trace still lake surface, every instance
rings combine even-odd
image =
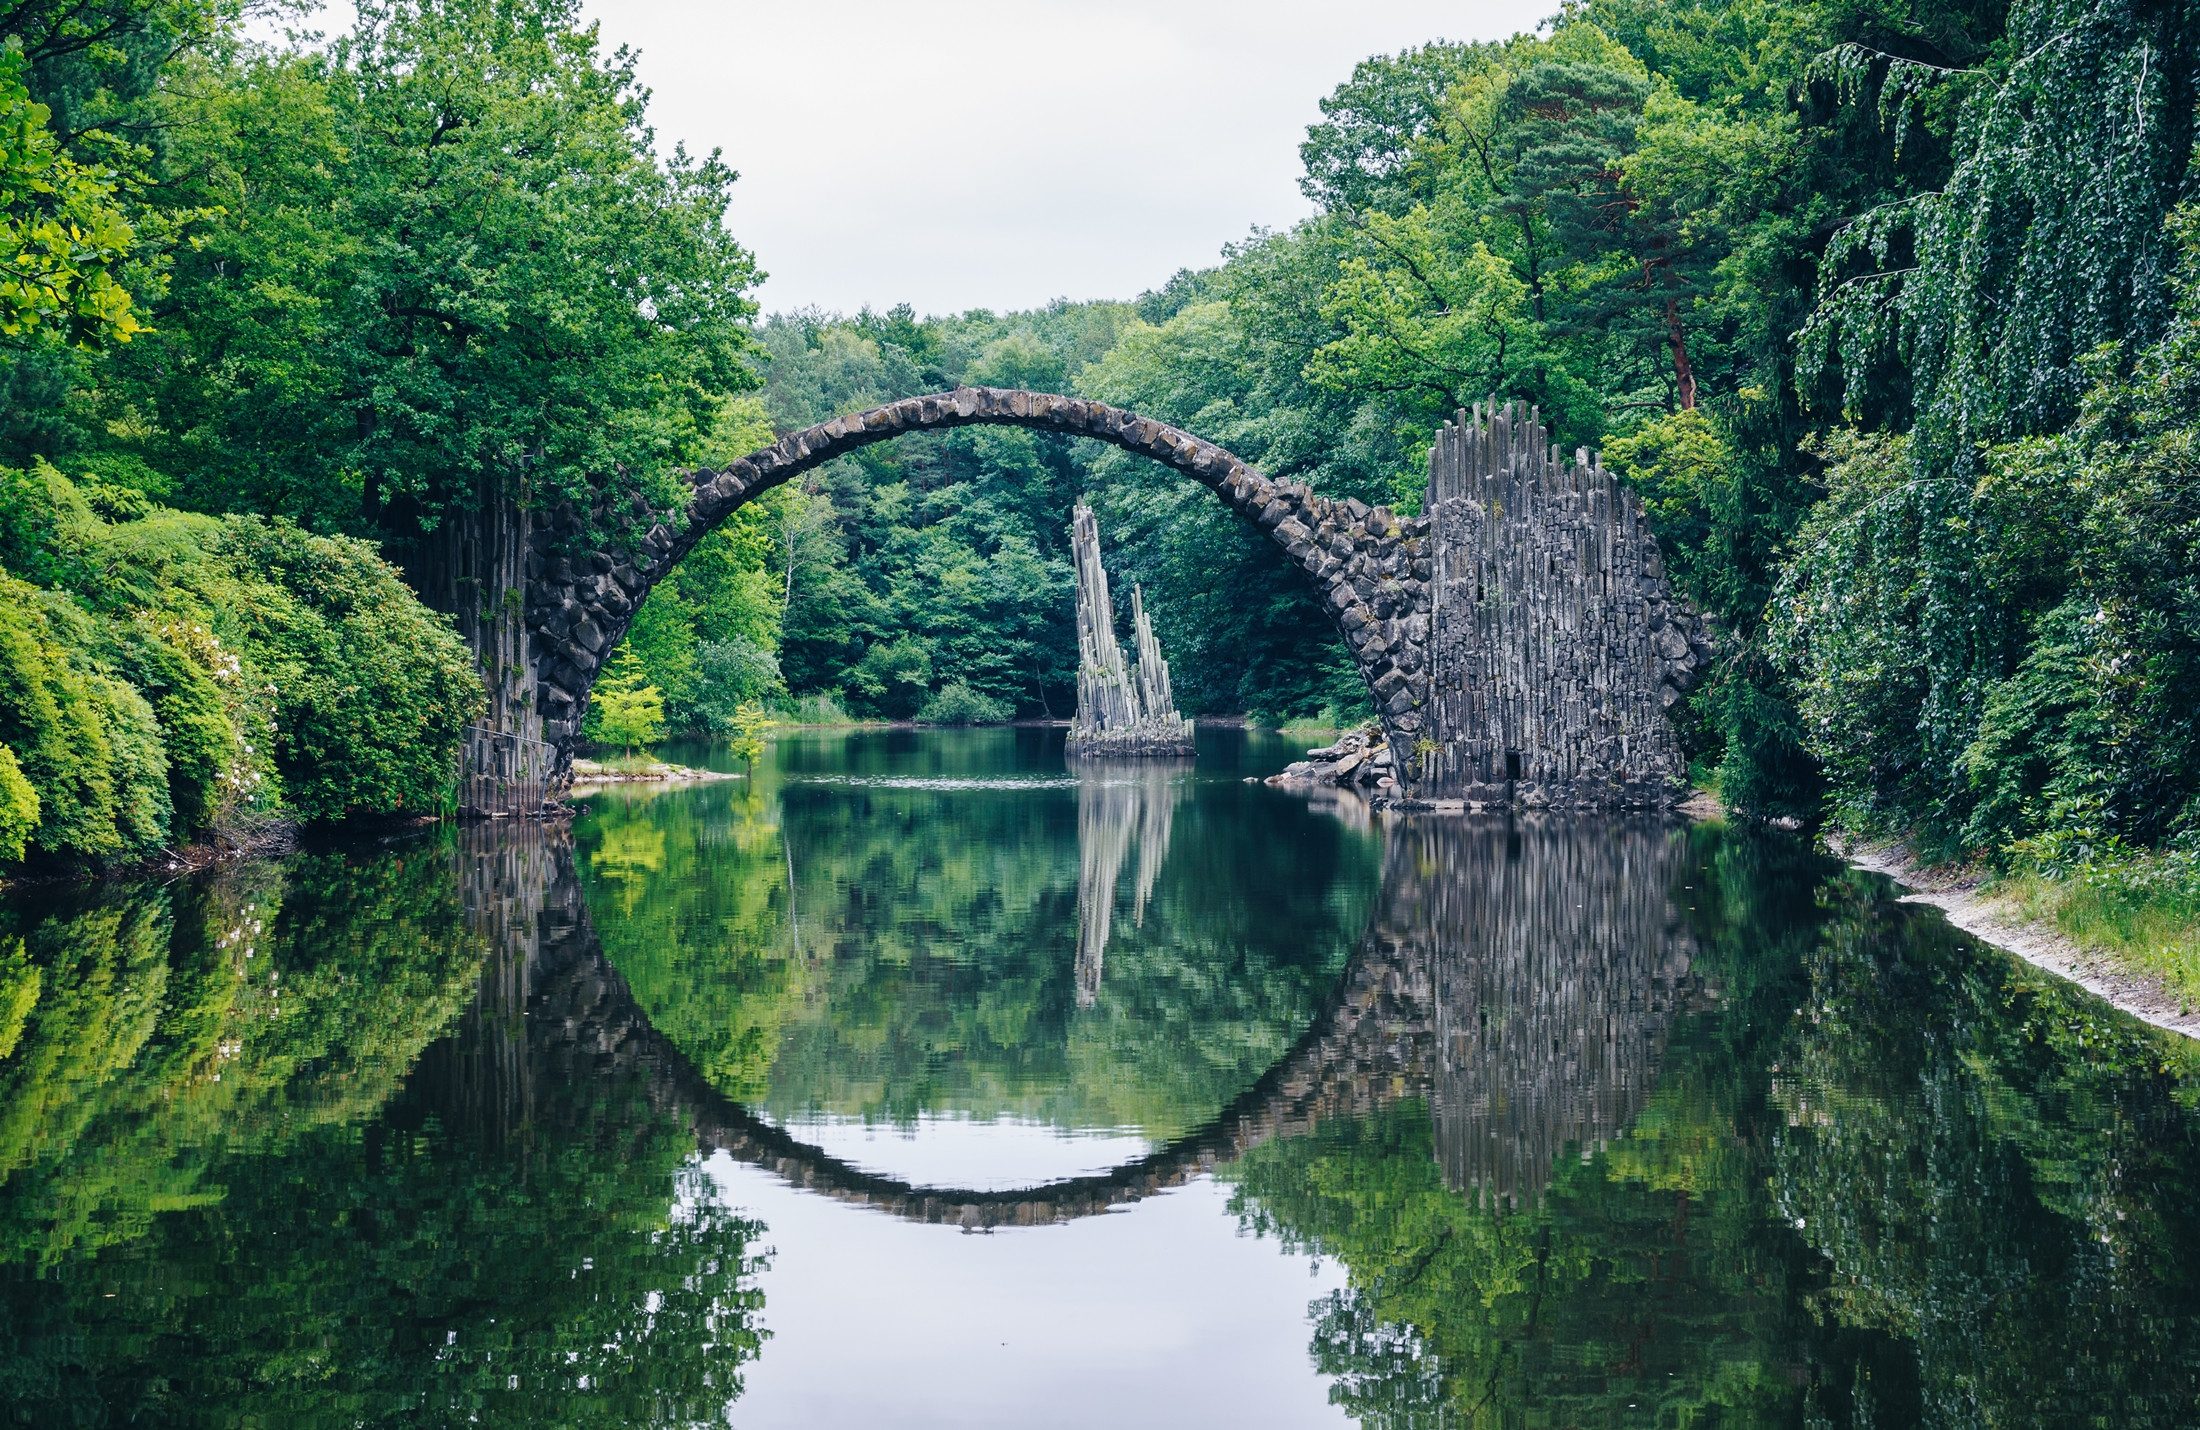
[[[2189,1426],[2200,1422],[2200,1054],[1987,947],[1783,835],[1640,819],[1385,822],[1248,783],[1299,752],[1280,738],[1204,731],[1197,766],[1070,770],[1056,730],[799,735],[776,743],[752,780],[594,794],[572,828],[485,828],[315,851],[172,882],[115,883],[0,902],[0,1425],[1456,1426]]]

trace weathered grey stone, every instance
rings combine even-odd
[[[1132,602],[1135,663],[1126,662],[1116,637],[1113,606],[1100,554],[1096,520],[1090,508],[1080,503],[1073,512],[1072,553],[1076,585],[1075,615],[1079,649],[1078,703],[1067,746],[1073,755],[1109,758],[1183,757],[1193,754],[1193,725],[1174,706],[1169,669],[1147,619],[1140,590],[1133,586]]]

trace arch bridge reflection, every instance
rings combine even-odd
[[[1323,1010],[1284,1056],[1203,1125],[1107,1172],[1005,1191],[923,1186],[868,1171],[801,1141],[718,1090],[649,1018],[597,940],[563,827],[503,824],[468,827],[459,845],[469,918],[497,949],[465,1035],[453,1043],[441,1074],[485,1124],[525,1123],[539,1075],[642,1077],[653,1103],[687,1121],[701,1146],[767,1169],[795,1186],[910,1220],[979,1229],[1050,1224],[1096,1214],[1180,1186],[1274,1138],[1303,1135],[1331,1119],[1365,1117],[1406,1098],[1428,1103],[1437,1157],[1451,1186],[1470,1195],[1532,1200],[1568,1151],[1585,1156],[1627,1128],[1649,1096],[1673,1022],[1705,996],[1679,897],[1691,869],[1684,832],[1667,820],[1559,819],[1402,821],[1388,830],[1378,908]],[[1166,846],[1170,792],[1150,781],[1089,800],[1080,828],[1111,894],[1135,825],[1142,859]],[[1086,929],[1078,946],[1080,999],[1097,994],[1106,931]]]

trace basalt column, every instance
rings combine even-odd
[[[1078,705],[1068,743],[1072,753],[1089,756],[1184,756],[1192,754],[1192,722],[1175,711],[1168,668],[1144,612],[1141,592],[1133,591],[1133,630],[1137,661],[1135,669],[1126,663],[1116,635],[1112,602],[1100,556],[1096,522],[1090,508],[1079,504],[1073,514],[1072,551],[1076,581],[1076,617],[1079,647]]]
[[[1686,763],[1667,713],[1711,654],[1702,621],[1674,598],[1638,501],[1585,450],[1564,461],[1534,410],[1508,405],[1464,411],[1439,434],[1430,457],[1426,515],[1433,528],[1434,566],[1430,592],[1429,737],[1416,748],[1419,792],[1496,807],[1649,808],[1673,804],[1686,793]]]

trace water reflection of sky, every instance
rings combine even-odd
[[[918,1186],[985,1191],[1021,1188],[1106,1172],[1146,1155],[1156,1145],[1136,1129],[1067,1129],[1018,1117],[979,1118],[950,1114],[925,1114],[908,1123],[825,1115],[804,1116],[778,1123],[790,1136],[860,1170]]]
[[[1343,1269],[1330,1260],[1283,1254],[1275,1242],[1240,1234],[1224,1188],[1207,1179],[1113,1212],[1064,1225],[981,1234],[903,1221],[792,1188],[768,1171],[720,1155],[704,1164],[731,1202],[766,1225],[773,1259],[761,1279],[769,1338],[729,1419],[736,1426],[1063,1427],[1146,1425],[1338,1426],[1352,1421],[1328,1401],[1328,1380],[1314,1372],[1307,1345],[1307,1305],[1343,1285]],[[894,1164],[897,1176],[937,1165],[961,1181],[1054,1157],[1057,1168],[1085,1163],[1112,1139],[1059,1136],[1027,1125],[938,1121],[910,1137],[879,1129],[907,1160]]]

